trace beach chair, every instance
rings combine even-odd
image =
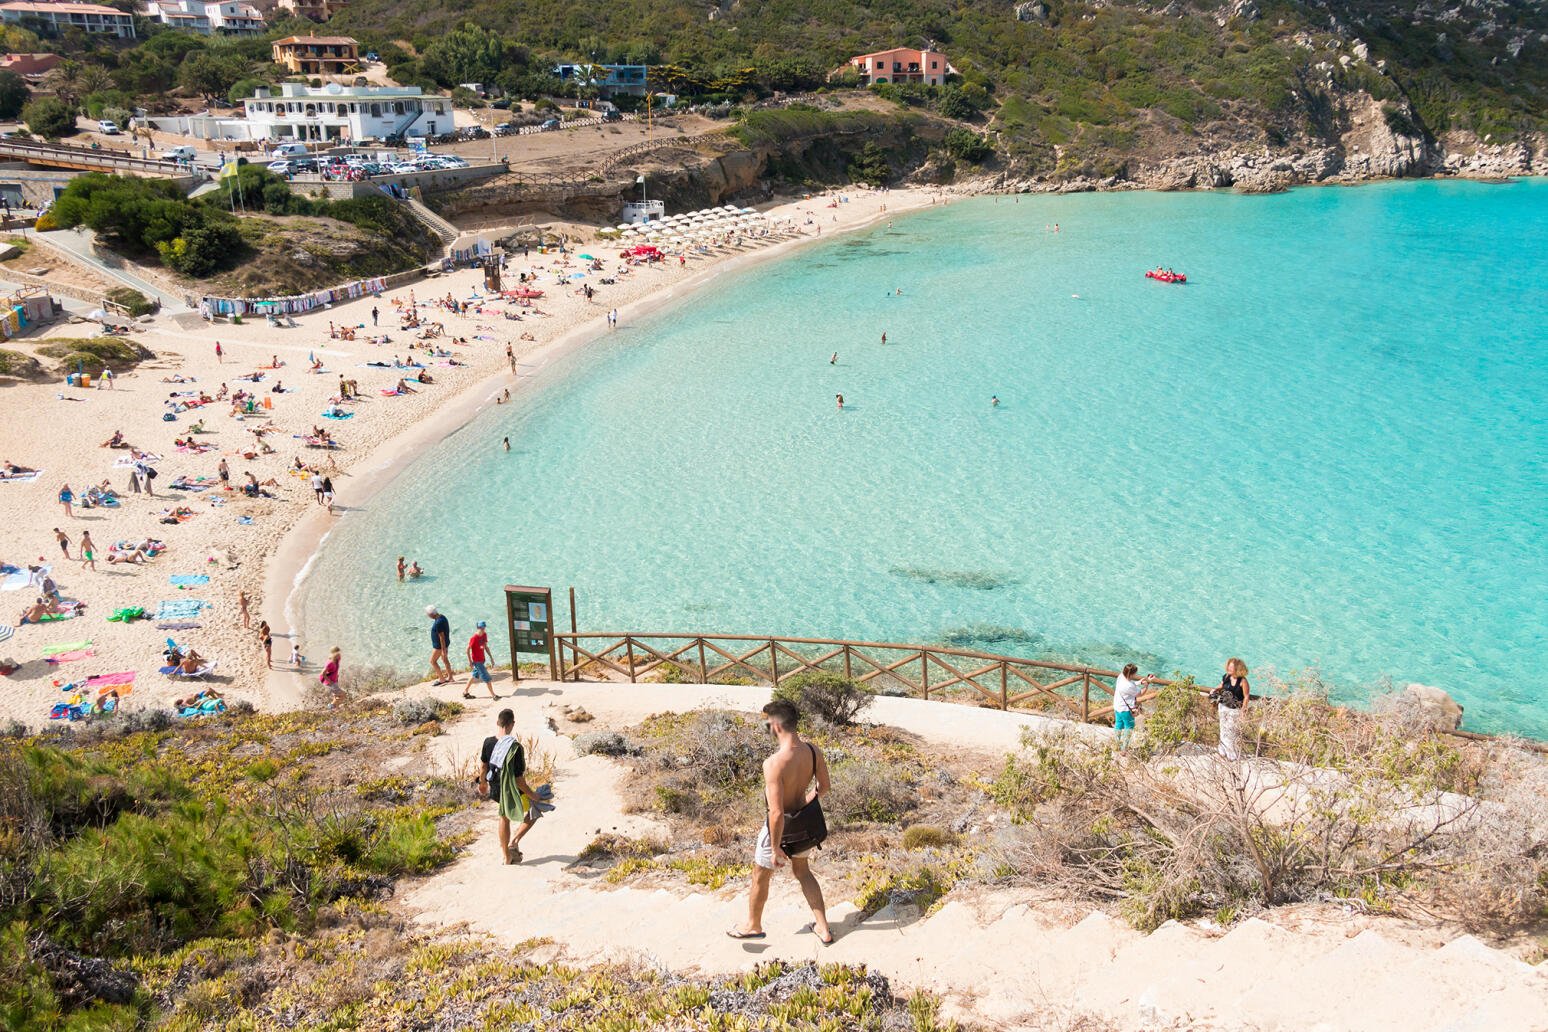
[[[179,667],[171,666],[162,667],[160,672],[175,681],[203,681],[214,672],[218,665],[218,660],[211,660],[192,672],[182,672]]]

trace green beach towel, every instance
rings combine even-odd
[[[44,657],[71,652],[81,651],[92,648],[94,643],[90,640],[45,646],[42,651]]]

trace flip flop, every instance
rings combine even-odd
[[[819,936],[818,941],[826,947],[832,946],[836,941],[836,937],[830,932],[828,938],[824,939]]]
[[[766,938],[766,933],[762,932],[744,932],[734,929],[726,932],[727,937],[737,940],[757,940]]]

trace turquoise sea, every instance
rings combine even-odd
[[[1314,665],[1350,699],[1386,679],[1442,685],[1467,705],[1466,727],[1548,736],[1548,702],[1538,665],[1548,653],[1548,181],[1496,185],[1430,182],[1297,190],[1283,195],[1129,194],[981,199],[932,208],[740,274],[558,362],[518,405],[491,409],[429,452],[367,507],[340,520],[304,587],[300,611],[313,649],[337,641],[351,656],[423,670],[429,601],[448,611],[460,640],[475,619],[502,620],[504,583],[577,587],[582,630],[737,632],[959,643],[968,647],[1187,671],[1212,680],[1229,654],[1281,672]],[[419,584],[397,585],[390,566],[401,552],[432,572]],[[1186,286],[1163,285],[1142,276],[1158,263],[1188,273]]]

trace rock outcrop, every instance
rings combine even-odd
[[[1420,724],[1433,730],[1449,731],[1458,730],[1462,725],[1464,708],[1442,689],[1418,683],[1409,683],[1398,697],[1398,702],[1412,708]]]

